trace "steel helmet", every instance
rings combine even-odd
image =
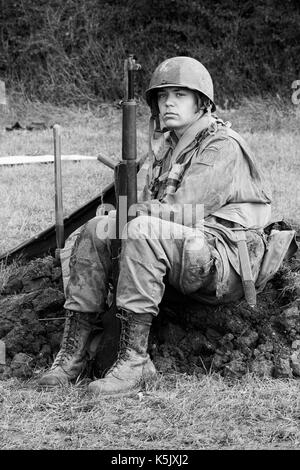
[[[163,61],[155,70],[150,81],[149,87],[146,91],[146,101],[154,112],[156,107],[154,101],[154,90],[168,86],[174,86],[187,88],[193,91],[198,91],[207,97],[212,103],[212,111],[215,111],[213,84],[212,79],[207,69],[198,61],[190,57],[182,56],[177,56]]]

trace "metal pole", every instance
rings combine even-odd
[[[56,242],[57,248],[55,252],[56,259],[60,259],[60,249],[64,247],[64,228],[63,209],[62,186],[61,158],[61,129],[60,125],[56,124],[53,126],[54,148],[54,166],[55,188],[55,216],[56,238]]]

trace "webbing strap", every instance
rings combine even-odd
[[[241,270],[241,276],[244,292],[245,298],[248,304],[252,307],[256,307],[256,293],[255,282],[254,284],[252,273],[250,261],[248,249],[246,241],[246,232],[243,230],[236,230],[235,233],[236,234],[238,251]]]

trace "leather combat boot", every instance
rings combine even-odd
[[[96,314],[76,312],[67,310],[63,336],[60,349],[50,369],[38,379],[38,385],[45,387],[66,386],[72,381],[77,379],[84,370],[87,364],[88,356],[88,346],[91,335],[95,328],[95,320]]]
[[[121,321],[121,330],[119,350],[117,359],[113,365],[106,374],[104,378],[91,382],[88,387],[89,392],[101,396],[118,396],[131,394],[132,392],[140,389],[141,385],[148,379],[156,375],[156,369],[147,352],[148,344],[148,338],[152,319],[152,315],[141,315],[123,310],[117,314]]]

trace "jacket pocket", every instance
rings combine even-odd
[[[193,236],[185,239],[183,246],[181,268],[179,279],[179,287],[184,294],[189,294],[198,290],[202,285],[214,266],[214,258],[212,258],[210,248],[204,237]]]

